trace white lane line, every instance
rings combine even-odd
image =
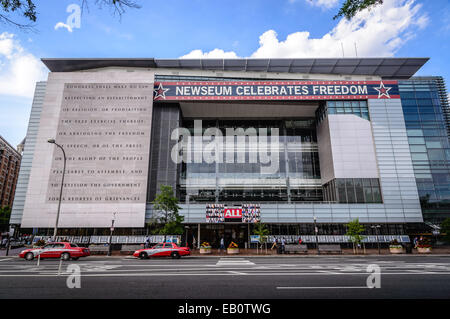
[[[246,275],[246,273],[234,271],[227,271],[230,273],[240,275]]]
[[[359,286],[342,286],[338,287],[276,287],[276,289],[282,290],[301,289],[370,289],[369,287]]]
[[[15,258],[7,258],[5,259],[0,259],[0,262],[4,261],[8,261],[13,259]]]
[[[152,277],[185,276],[228,276],[237,275],[228,272],[226,273],[182,273],[162,274],[140,273],[100,273],[96,274],[90,273],[81,275],[84,277],[148,277]],[[247,276],[302,276],[309,275],[334,276],[357,275],[365,275],[367,274],[356,273],[352,274],[348,273],[332,274],[304,273],[261,273],[249,272],[244,274]],[[52,277],[59,276],[56,274],[18,274],[4,275],[0,274],[0,277]],[[388,275],[419,275],[416,273],[384,273],[383,276]],[[450,273],[424,273],[427,275],[450,275]],[[64,272],[60,275],[70,275]]]
[[[241,266],[243,265],[248,266],[252,266],[256,264],[252,262],[243,258],[220,258],[218,262],[217,261],[216,266]]]

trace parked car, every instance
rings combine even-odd
[[[173,243],[160,243],[150,248],[136,250],[132,256],[142,259],[146,259],[150,257],[165,257],[180,258],[181,256],[185,256],[190,255],[190,251],[189,247],[180,247]]]
[[[90,256],[90,252],[88,248],[82,247],[78,247],[76,244],[67,242],[56,242],[54,243],[50,243],[46,245],[41,247],[23,250],[19,255],[20,258],[24,258],[29,261],[30,261],[36,258],[40,255],[40,258],[61,258],[66,261],[70,259],[76,260],[80,257]]]

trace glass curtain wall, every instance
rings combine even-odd
[[[224,138],[223,159],[219,163],[209,162],[200,156],[202,162],[183,163],[180,179],[181,202],[271,202],[322,201],[322,196],[317,141],[314,120],[310,119],[282,120],[202,120],[202,134],[209,128],[215,127],[219,129]],[[191,144],[190,149],[195,153],[204,151],[211,143],[211,139],[204,139],[200,148]],[[194,137],[194,120],[183,120],[183,127],[188,128]],[[240,136],[230,135],[230,131],[235,132],[241,130],[248,135]],[[278,129],[277,135],[272,129]]]
[[[449,138],[447,134],[442,105],[442,98],[435,78],[427,78],[413,79],[398,82],[410,148],[419,195],[425,220],[439,222],[443,219],[450,216],[450,153]]]

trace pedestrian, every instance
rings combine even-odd
[[[6,248],[7,242],[8,240],[6,236],[4,238],[3,236],[2,243],[2,247]]]
[[[277,246],[277,239],[275,236],[273,239],[273,244],[271,248],[272,251],[274,247],[275,249]]]
[[[300,245],[302,244],[302,240],[301,237],[299,237],[298,242],[299,246]]]
[[[146,236],[145,241],[145,248],[149,248],[150,242],[149,236]]]
[[[193,237],[193,249],[197,248],[196,247],[196,240],[194,235]]]
[[[223,235],[220,240],[220,250],[225,250],[224,241]]]
[[[417,248],[418,242],[418,237],[416,236],[413,241],[414,247],[415,248]]]
[[[281,253],[284,254],[285,252],[285,246],[286,242],[284,236],[281,240]]]

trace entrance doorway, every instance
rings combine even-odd
[[[206,241],[210,243],[212,247],[216,249],[220,248],[220,240],[223,236],[224,240],[225,248],[227,248],[232,241],[239,245],[240,248],[245,248],[245,244],[247,241],[247,246],[249,245],[248,240],[249,242],[248,224],[244,223],[222,223],[220,224],[200,224],[200,244]],[[195,237],[197,237],[198,231],[198,224],[190,225],[190,229]]]

